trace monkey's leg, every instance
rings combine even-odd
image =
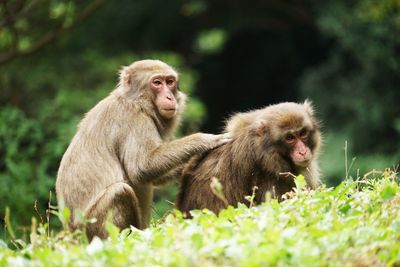
[[[91,224],[87,224],[86,228],[88,237],[90,241],[95,236],[102,238],[106,238],[108,235],[105,228],[105,224],[108,212],[111,211],[112,221],[115,225],[121,229],[127,228],[131,225],[138,228],[142,228],[139,207],[139,203],[136,195],[132,188],[127,184],[123,182],[118,182],[109,186],[101,192],[88,208],[85,213],[85,217],[89,219],[92,218],[97,218],[96,222]]]

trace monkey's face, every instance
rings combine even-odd
[[[312,152],[310,148],[310,138],[312,134],[310,130],[306,128],[302,128],[301,130],[297,131],[289,131],[284,134],[283,141],[288,148],[290,158],[294,165],[298,166],[303,168],[308,166],[312,159]]]
[[[149,89],[154,93],[154,103],[158,110],[161,116],[165,119],[171,119],[177,114],[178,108],[178,102],[176,97],[177,93],[177,77],[173,75],[156,74],[151,77],[148,82]]]
[[[264,110],[263,118],[256,131],[259,136],[264,140],[265,144],[263,153],[267,155],[265,165],[267,169],[273,169],[281,171],[288,171],[293,167],[297,167],[296,169],[303,169],[308,167],[314,159],[314,152],[318,145],[319,141],[319,132],[316,127],[317,123],[307,110],[304,105],[287,103],[283,103]]]

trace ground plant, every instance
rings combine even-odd
[[[110,236],[106,241],[95,238],[89,243],[82,232],[52,231],[47,223],[37,223],[33,219],[29,241],[14,239],[8,244],[4,241],[0,241],[0,266],[247,266],[400,266],[400,189],[398,177],[395,171],[387,169],[383,171],[373,171],[355,179],[348,178],[336,187],[324,187],[311,191],[306,188],[303,176],[297,177],[295,192],[288,194],[286,200],[280,203],[272,199],[259,206],[251,206],[240,205],[236,208],[230,207],[221,211],[219,217],[207,210],[193,212],[193,219],[183,219],[182,214],[175,210],[145,230],[129,229],[121,231],[111,224],[106,225]],[[52,210],[63,223],[68,217],[68,211],[60,211]]]

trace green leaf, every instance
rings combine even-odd
[[[305,180],[305,177],[302,175],[300,175],[295,178],[295,183],[297,191],[302,191],[300,190],[304,189],[307,184]]]
[[[105,225],[106,230],[111,240],[115,241],[117,240],[120,233],[120,229],[117,226],[112,223],[112,212],[109,212],[107,215],[107,219]]]
[[[391,199],[396,195],[397,191],[397,187],[390,185],[386,185],[380,193],[380,196],[386,201]]]
[[[351,207],[348,203],[344,203],[346,204],[340,206],[339,209],[340,212],[346,214],[351,208]]]
[[[196,45],[197,49],[201,52],[208,54],[219,52],[222,48],[227,38],[227,35],[225,31],[221,29],[214,29],[206,31],[205,31],[201,33],[198,37]]]
[[[30,37],[26,36],[24,37],[23,37],[19,40],[18,45],[18,49],[23,51],[29,49],[31,47],[32,41]]]
[[[63,2],[57,2],[59,3],[54,3],[50,8],[50,18],[55,19],[57,19],[65,15],[67,11],[68,7],[68,4]]]

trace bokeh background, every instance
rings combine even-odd
[[[328,1],[306,0],[255,0],[251,1],[229,0],[178,0],[94,1],[66,0],[2,0],[0,4],[0,217],[4,218],[6,206],[10,207],[12,221],[20,232],[26,231],[32,216],[44,216],[49,201],[55,206],[54,184],[59,162],[83,115],[87,111],[115,87],[119,68],[136,60],[147,58],[158,58],[176,67],[182,76],[181,89],[191,96],[179,136],[198,131],[217,133],[222,129],[224,121],[230,114],[284,101],[297,101],[312,100],[324,127],[325,142],[321,162],[324,181],[329,186],[334,186],[346,177],[355,179],[369,171],[398,166],[400,156],[400,0],[336,0]],[[155,198],[154,217],[159,218],[171,207],[177,188],[173,185],[158,190]]]

